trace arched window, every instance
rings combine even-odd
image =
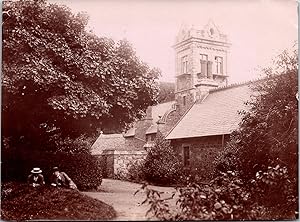
[[[188,73],[188,57],[187,56],[183,56],[181,59],[181,73],[184,74]]]

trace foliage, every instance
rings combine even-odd
[[[149,149],[145,161],[143,165],[143,172],[145,180],[154,184],[167,185],[178,183],[178,178],[180,178],[182,170],[182,164],[171,146],[169,141],[166,141],[161,133],[158,133],[153,147]]]
[[[2,117],[2,131],[4,136],[10,137],[10,147],[22,147],[22,149],[32,149],[57,150],[57,146],[51,138],[57,135],[62,138],[76,138],[83,134],[92,134],[99,128],[108,131],[119,131],[137,118],[141,117],[148,106],[155,103],[154,99],[157,95],[157,85],[156,80],[160,72],[156,69],[152,69],[138,58],[131,45],[125,39],[116,43],[112,40],[104,37],[99,37],[85,30],[88,19],[87,15],[81,13],[74,15],[68,7],[54,4],[48,4],[43,0],[22,0],[18,1],[3,1],[3,34]]]
[[[278,66],[277,69],[266,69],[267,77],[255,85],[254,89],[257,94],[254,100],[247,102],[250,107],[249,111],[245,113],[244,117],[239,129],[233,133],[232,139],[236,145],[232,147],[239,163],[238,169],[242,170],[241,174],[248,178],[254,177],[256,172],[259,170],[267,169],[268,166],[278,164],[287,166],[290,173],[295,173],[297,168],[297,148],[298,140],[297,136],[298,114],[298,103],[295,96],[298,90],[298,86],[297,75],[298,71],[297,62],[297,55],[295,50],[294,55],[290,55],[285,52],[281,54],[277,62]],[[289,63],[286,65],[282,64]]]
[[[144,165],[144,161],[136,161],[132,163],[128,166],[128,174],[126,179],[128,179],[130,181],[139,183],[144,182],[145,182],[145,177],[143,169]]]
[[[278,165],[274,167],[269,166],[265,172],[259,170],[256,174],[256,178],[251,181],[252,183],[251,190],[255,199],[255,201],[268,208],[272,211],[273,215],[273,219],[275,218],[281,220],[295,217],[295,213],[297,210],[298,195],[297,194],[297,178],[293,178],[293,180],[290,180],[288,173],[287,167],[283,167]]]
[[[160,82],[159,85],[159,90],[158,99],[158,103],[162,103],[171,101],[175,100],[175,84],[170,82]]]
[[[297,189],[297,179],[298,157],[297,153],[298,141],[297,130],[298,132],[298,103],[296,96],[298,89],[298,67],[297,62],[298,60],[297,49],[291,54],[285,51],[278,58],[275,68],[264,69],[266,77],[253,86],[254,96],[252,100],[247,102],[250,110],[242,111],[243,119],[238,130],[231,135],[231,141],[220,155],[215,161],[218,170],[224,171],[229,170],[234,170],[238,171],[248,189],[256,200],[269,210],[277,219],[289,215],[293,215],[298,206]]]
[[[229,171],[222,174],[207,184],[190,183],[185,187],[178,189],[178,198],[176,203],[179,207],[179,211],[175,211],[171,209],[170,204],[166,201],[171,198],[161,198],[162,193],[148,188],[144,186],[140,189],[145,189],[147,197],[142,204],[149,204],[150,206],[148,214],[160,220],[248,220],[260,218],[261,215],[264,209],[251,201],[250,193],[244,188],[242,180],[237,176],[235,172]],[[177,194],[173,194],[172,198]]]
[[[67,189],[61,189],[55,188],[49,185],[34,188],[22,183],[10,182],[10,183],[1,183],[1,220],[6,221],[16,221],[39,220],[109,220],[116,217],[116,212],[112,207],[100,201],[83,194],[75,190]]]
[[[46,183],[49,183],[49,179],[52,173],[52,168],[57,165],[61,170],[67,173],[77,186],[79,190],[94,190],[98,188],[101,184],[102,180],[102,169],[98,159],[90,154],[72,154],[60,152],[55,153],[43,152],[27,152],[17,153],[10,151],[2,151],[2,168],[1,177],[3,181],[9,181],[13,180],[22,181],[26,181],[27,177],[30,173],[30,170],[34,167],[39,167],[43,170],[43,174],[45,178]]]

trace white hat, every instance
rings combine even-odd
[[[31,173],[41,173],[43,171],[39,168],[33,168],[31,171]]]

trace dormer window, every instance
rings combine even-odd
[[[215,57],[216,67],[216,73],[219,74],[223,74],[223,58],[218,56]]]
[[[188,56],[183,56],[181,59],[181,73],[184,74],[188,73]]]

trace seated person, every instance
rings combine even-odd
[[[43,175],[41,174],[42,172],[43,171],[39,168],[34,168],[31,170],[31,174],[28,176],[27,181],[31,186],[36,187],[42,185],[44,185],[45,184]]]
[[[77,186],[75,184],[68,175],[64,172],[60,172],[57,166],[53,168],[54,171],[51,177],[51,185],[54,186],[59,186],[67,188],[76,189],[77,189]]]

